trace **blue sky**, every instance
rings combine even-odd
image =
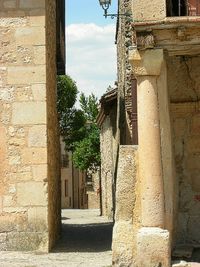
[[[77,83],[79,91],[83,92],[87,95],[93,93],[99,98],[104,94],[109,85],[113,86],[116,79],[116,54],[115,37],[116,21],[109,18],[105,19],[103,15],[104,12],[100,5],[98,0],[66,0],[66,15],[67,57],[67,72]],[[112,6],[108,12],[117,13],[117,0],[112,1]]]
[[[99,4],[99,0],[66,0],[66,20],[67,24],[78,23],[90,23],[92,22],[99,25],[105,25],[110,24],[114,22],[115,24],[115,18],[113,22],[110,18],[105,19],[102,15],[104,11],[103,10]],[[115,13],[117,12],[117,0],[113,0],[111,5],[108,12]]]

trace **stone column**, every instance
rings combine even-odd
[[[138,58],[138,52],[129,57],[133,67],[134,74],[137,78],[138,88],[138,128],[139,150],[139,169],[141,185],[141,209],[142,227],[139,231],[137,237],[137,254],[139,266],[144,267],[159,266],[165,267],[169,266],[170,249],[169,242],[169,234],[167,230],[163,230],[165,226],[164,201],[164,185],[162,169],[161,142],[159,111],[158,88],[157,80],[161,73],[164,58],[162,49],[140,51]]]

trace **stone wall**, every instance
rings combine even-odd
[[[48,8],[46,13],[44,0],[30,1],[2,1],[0,3],[0,43],[1,47],[0,56],[0,159],[0,250],[27,250],[38,249],[47,251],[49,249],[48,234],[49,229],[48,224],[53,225],[53,220],[48,219],[48,192],[54,192],[57,187],[55,182],[51,183],[51,179],[57,179],[58,175],[54,173],[51,168],[54,168],[58,159],[55,155],[56,143],[54,140],[56,120],[54,120],[55,114],[55,84],[54,51],[46,44],[53,43],[54,34],[50,39],[46,39],[45,28],[45,14],[46,14],[55,13],[53,9]],[[54,218],[57,222],[56,213],[56,209],[51,200],[50,211],[55,212]],[[54,20],[51,20],[51,26],[46,25],[49,33]],[[54,236],[50,238],[50,246],[52,245]],[[48,110],[46,103],[46,96],[48,99]],[[51,146],[47,150],[47,145],[51,142]],[[54,155],[54,159],[50,160],[50,155]],[[46,52],[48,52],[47,61],[46,60]],[[50,231],[54,228],[50,225]],[[53,229],[57,232],[57,227]],[[52,69],[49,71],[50,64]]]
[[[112,193],[113,179],[114,170],[113,169],[113,143],[112,145],[113,134],[111,122],[109,116],[107,116],[103,123],[101,127],[100,141],[101,147],[101,183],[102,205],[102,215],[106,216],[111,219],[113,218],[113,197]]]
[[[153,0],[155,1],[147,0],[136,0],[132,1],[132,6],[134,18],[135,21],[152,21],[164,19],[166,16],[166,0]]]
[[[48,213],[49,235],[49,248],[52,248],[55,242],[58,238],[60,233],[61,227],[61,195],[60,156],[60,139],[58,125],[56,105],[56,76],[57,72],[56,65],[56,0],[46,1],[46,83],[46,90],[47,112],[47,135],[48,169]]]
[[[140,214],[139,191],[138,166],[138,159],[137,146],[120,146],[119,153],[119,159],[117,180],[116,191],[116,205],[115,222],[113,232],[113,241],[112,245],[113,255],[113,266],[135,266],[137,257],[136,240],[136,234],[138,229],[140,225]]]
[[[168,62],[168,67],[170,67],[168,74],[168,79],[171,102],[171,111],[173,131],[173,142],[175,154],[177,189],[177,197],[178,209],[177,213],[178,219],[178,223],[176,227],[177,235],[177,243],[183,243],[199,245],[200,236],[198,230],[200,226],[200,186],[199,182],[200,178],[200,167],[199,163],[200,155],[200,128],[199,103],[200,89],[199,71],[200,57],[182,57],[170,58]]]
[[[132,100],[131,81],[131,77],[132,71],[131,66],[128,59],[128,55],[129,47],[132,46],[133,41],[134,37],[134,32],[132,29],[132,17],[126,17],[120,18],[118,22],[117,35],[117,55],[118,63],[117,61],[118,71],[118,106],[119,104],[118,110],[120,111],[119,118],[119,129],[122,129],[120,137],[120,144],[127,145],[132,144],[132,127],[131,123],[132,107]],[[126,12],[131,13],[131,0],[125,0],[121,1],[120,0],[119,11],[122,14]]]
[[[98,171],[94,172],[96,173],[91,173],[92,179],[92,184],[90,189],[87,188],[88,204],[88,209],[100,209],[100,180],[99,182],[100,176],[100,172]]]

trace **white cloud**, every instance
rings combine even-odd
[[[113,24],[105,26],[100,26],[90,23],[92,24],[73,24],[69,25],[66,29],[67,35],[67,72],[77,83],[79,91],[83,92],[88,95],[92,92],[99,98],[106,90],[109,85],[113,85],[116,78],[116,72],[117,74],[116,65],[116,47],[114,43],[115,41],[115,25]]]

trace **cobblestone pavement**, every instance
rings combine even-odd
[[[35,253],[7,252],[0,252],[0,267],[65,267],[75,267],[79,266],[84,267],[106,267],[111,266],[111,250],[112,228],[112,222],[104,218],[99,216],[99,210],[63,210],[62,213],[62,237],[53,251],[48,254]]]

